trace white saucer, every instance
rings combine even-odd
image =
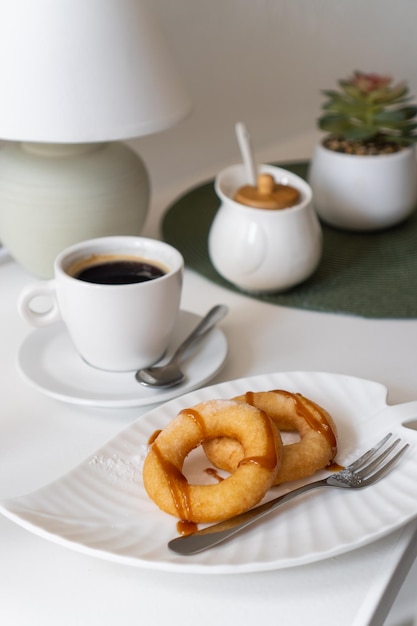
[[[140,385],[135,379],[134,372],[124,373],[115,373],[98,370],[85,363],[76,351],[63,324],[58,323],[51,326],[33,331],[24,341],[19,350],[17,360],[17,367],[24,379],[40,391],[58,400],[74,404],[104,407],[131,407],[144,406],[166,401],[202,386],[219,372],[224,363],[227,353],[227,341],[223,332],[218,328],[213,329],[201,342],[184,362],[182,368],[185,375],[185,382],[175,387],[164,390],[154,389]],[[181,311],[171,344],[167,354],[167,358],[202,318],[191,312]]]

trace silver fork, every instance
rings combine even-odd
[[[406,450],[410,444],[405,444],[398,448],[401,442],[399,438],[392,441],[393,436],[390,432],[377,444],[344,469],[326,478],[303,486],[232,518],[210,526],[198,531],[191,535],[176,538],[167,543],[170,549],[182,555],[191,555],[205,550],[225,541],[287,502],[296,497],[311,490],[326,486],[353,489],[359,489],[369,486],[385,476]]]

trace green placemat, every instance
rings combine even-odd
[[[373,318],[417,318],[417,212],[410,219],[398,226],[384,231],[369,233],[355,233],[336,230],[323,224],[323,256],[318,269],[312,277],[302,284],[284,293],[257,295],[245,294],[251,297],[274,304],[323,312],[352,314]],[[241,291],[219,275],[210,262],[207,242],[210,226],[219,205],[212,180],[190,190],[178,199],[167,209],[162,222],[162,232],[164,239],[175,247],[183,254],[186,265],[216,283],[235,291]],[[308,162],[297,162],[280,165],[305,178],[307,173]]]

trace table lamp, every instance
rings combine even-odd
[[[189,101],[162,35],[144,0],[0,0],[0,139],[5,141],[0,153],[0,240],[16,260],[32,273],[41,277],[53,276],[53,260],[58,252],[72,243],[97,236],[140,234],[148,211],[150,188],[148,173],[142,159],[122,141],[165,130],[178,122],[189,112]]]

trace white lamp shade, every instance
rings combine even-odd
[[[164,130],[181,120],[189,110],[189,101],[163,36],[143,0],[0,0],[0,139],[19,141],[77,143],[132,138]]]

